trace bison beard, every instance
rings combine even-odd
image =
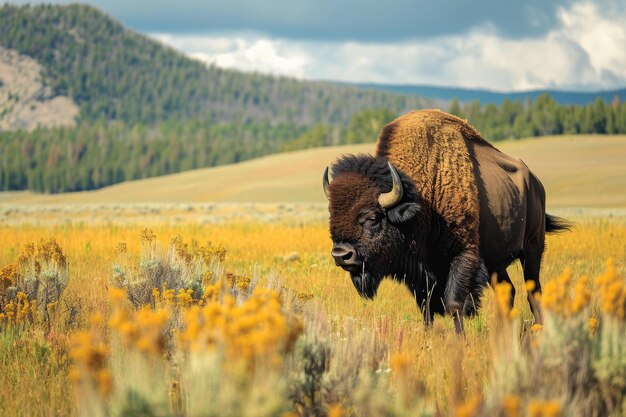
[[[364,262],[362,272],[350,272],[351,279],[356,289],[361,297],[368,299],[373,299],[377,292],[381,279],[379,278],[374,279],[370,273],[365,267],[365,263]]]

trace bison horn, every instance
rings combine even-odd
[[[329,199],[330,194],[329,193],[329,187],[330,183],[329,178],[329,167],[326,167],[326,168],[323,175],[323,188],[327,199]]]
[[[382,208],[388,208],[393,206],[398,203],[401,199],[403,195],[403,188],[401,180],[398,174],[390,162],[387,163],[389,167],[392,179],[392,190],[389,192],[380,194],[378,200],[379,203]]]

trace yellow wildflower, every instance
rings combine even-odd
[[[112,382],[110,374],[106,366],[110,354],[107,346],[100,342],[93,327],[90,331],[84,331],[76,333],[71,340],[71,344],[70,355],[73,360],[74,365],[70,372],[70,380],[77,384],[82,381],[93,384],[103,396],[110,395]]]
[[[598,292],[601,304],[602,311],[608,315],[623,320],[626,318],[626,283],[623,278],[619,275],[613,263],[612,259],[608,259],[605,272],[596,278],[596,282],[598,286]]]
[[[507,282],[503,282],[495,284],[495,293],[497,305],[500,313],[505,317],[510,317],[511,309],[510,305],[511,285]]]
[[[328,408],[327,417],[340,417],[344,416],[344,412],[343,408],[339,405],[332,405]]]
[[[111,298],[114,303],[118,303],[122,301],[126,296],[125,290],[113,287],[109,289],[109,294]]]
[[[314,298],[314,295],[311,293],[298,293],[297,296],[296,296],[299,301],[304,302],[308,301]]]
[[[128,250],[127,245],[126,243],[122,242],[118,244],[114,250],[114,255],[119,256],[126,254]]]
[[[456,406],[453,415],[456,417],[471,417],[476,416],[480,409],[482,403],[482,399],[478,396],[474,396],[466,401],[465,403]]]
[[[156,236],[152,230],[148,228],[146,228],[142,230],[140,235],[142,243],[150,243],[156,239]]]
[[[407,353],[397,352],[391,356],[390,361],[390,366],[393,373],[400,376],[406,374],[410,366],[411,362],[411,358]]]
[[[502,403],[502,408],[504,412],[504,417],[519,417],[519,413],[521,400],[519,396],[511,394],[504,396]]]
[[[206,300],[216,300],[220,293],[221,289],[221,282],[214,283],[216,284],[206,286],[204,291],[203,298]]]
[[[106,396],[110,395],[112,391],[112,379],[111,374],[109,370],[105,368],[98,370],[96,375],[96,379],[98,388],[101,395]]]
[[[243,292],[247,291],[249,289],[250,283],[251,281],[249,277],[243,276],[237,276],[235,282],[235,288],[240,291]]]
[[[6,291],[9,287],[13,286],[15,282],[19,279],[19,273],[17,265],[12,264],[2,268],[0,271],[0,293]]]
[[[531,400],[528,406],[528,417],[557,417],[561,416],[561,406],[559,402],[555,400],[551,401],[535,400]]]
[[[578,280],[574,287],[574,293],[573,298],[570,305],[570,313],[576,315],[584,308],[588,305],[591,298],[591,292],[588,288],[589,278],[585,276]]]
[[[177,304],[180,307],[186,307],[190,305],[193,301],[192,295],[193,291],[194,290],[190,289],[185,290],[181,288],[176,296]]]
[[[542,303],[547,310],[551,310],[560,315],[565,317],[568,315],[566,309],[568,305],[567,294],[572,273],[570,268],[566,268],[560,275],[545,285],[542,296]]]
[[[599,322],[598,321],[595,317],[591,317],[588,321],[588,325],[590,332],[592,335],[595,334],[599,326]]]

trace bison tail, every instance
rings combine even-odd
[[[545,233],[552,233],[564,231],[568,231],[572,228],[572,223],[564,219],[559,217],[546,214],[545,217]]]

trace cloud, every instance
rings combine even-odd
[[[557,13],[559,7],[568,5],[574,0],[530,0],[518,1],[496,0],[339,0],[176,0],[92,0],[88,2],[111,14],[133,28],[146,32],[187,34],[212,32],[253,31],[274,38],[327,41],[387,42],[413,38],[424,38],[465,33],[474,28],[490,25],[503,37],[512,38],[541,36],[554,27],[558,20]],[[12,0],[11,3],[21,4],[43,2],[35,0]],[[65,4],[74,0],[45,0]]]
[[[608,89],[626,86],[626,7],[617,7],[610,10],[590,1],[583,1],[556,9],[556,26],[542,35],[516,38],[503,37],[496,26],[489,24],[470,29],[464,34],[443,35],[427,39],[417,38],[393,42],[308,40],[298,40],[250,34],[217,35],[154,35],[159,39],[203,61],[225,67],[249,71],[258,71],[304,78],[325,79],[338,81],[449,85],[497,90],[520,90],[540,88]]]

